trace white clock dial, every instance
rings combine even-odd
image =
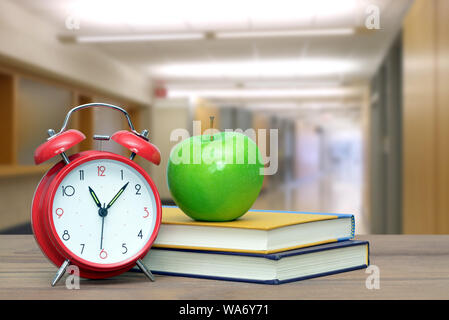
[[[92,263],[107,264],[119,263],[136,255],[150,239],[156,224],[156,218],[157,208],[154,194],[146,179],[136,170],[127,164],[114,160],[99,159],[86,162],[78,166],[65,176],[59,185],[53,201],[52,216],[56,231],[63,244],[75,255]]]

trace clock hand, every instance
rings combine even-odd
[[[100,249],[101,251],[103,248],[103,238],[104,222],[104,217],[102,217],[102,225],[101,234]]]
[[[89,188],[89,193],[90,193],[93,199],[97,206],[101,209],[102,207],[100,202],[97,196],[91,187],[89,185],[88,190]]]
[[[91,195],[96,205],[98,206],[99,210],[98,212],[100,216],[102,219],[101,236],[100,241],[100,250],[104,249],[103,248],[103,239],[104,223],[104,219],[107,214],[107,210],[105,207],[105,203],[103,207],[101,205],[98,198],[93,189],[89,186],[88,188]]]
[[[107,209],[109,209],[115,202],[124,191],[129,183],[128,181],[117,193],[114,197],[109,203],[106,208]]]

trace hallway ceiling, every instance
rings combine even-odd
[[[56,37],[149,35],[201,33],[207,37],[202,39],[153,41],[137,41],[90,43],[67,43],[67,46],[84,46],[89,49],[101,50],[120,61],[146,73],[155,80],[162,82],[170,88],[194,89],[199,88],[295,88],[328,86],[333,87],[359,85],[367,82],[374,73],[387,49],[400,30],[402,19],[412,0],[382,0],[362,1],[358,0],[272,1],[235,0],[219,1],[198,0],[184,1],[154,1],[54,0],[41,1],[27,0],[14,0],[18,4],[49,22],[54,28]],[[249,37],[225,39],[213,38],[219,32],[236,32],[318,30],[350,30],[353,34],[276,37]],[[371,4],[380,9],[380,30],[368,30],[365,25]]]

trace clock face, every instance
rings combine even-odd
[[[57,188],[53,201],[51,217],[58,237],[66,248],[74,255],[89,262],[99,264],[113,264],[122,262],[136,256],[144,247],[150,239],[155,228],[157,209],[155,196],[147,180],[134,168],[120,161],[107,159],[99,159],[86,162],[74,168],[64,177]]]

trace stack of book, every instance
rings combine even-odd
[[[155,274],[275,284],[277,284],[365,268],[369,265],[369,242],[351,240],[354,236],[354,216],[345,214],[326,214],[280,211],[251,210],[238,220],[227,222],[202,222],[192,220],[177,207],[164,206],[162,224],[157,238],[150,252],[145,256],[144,261]]]

